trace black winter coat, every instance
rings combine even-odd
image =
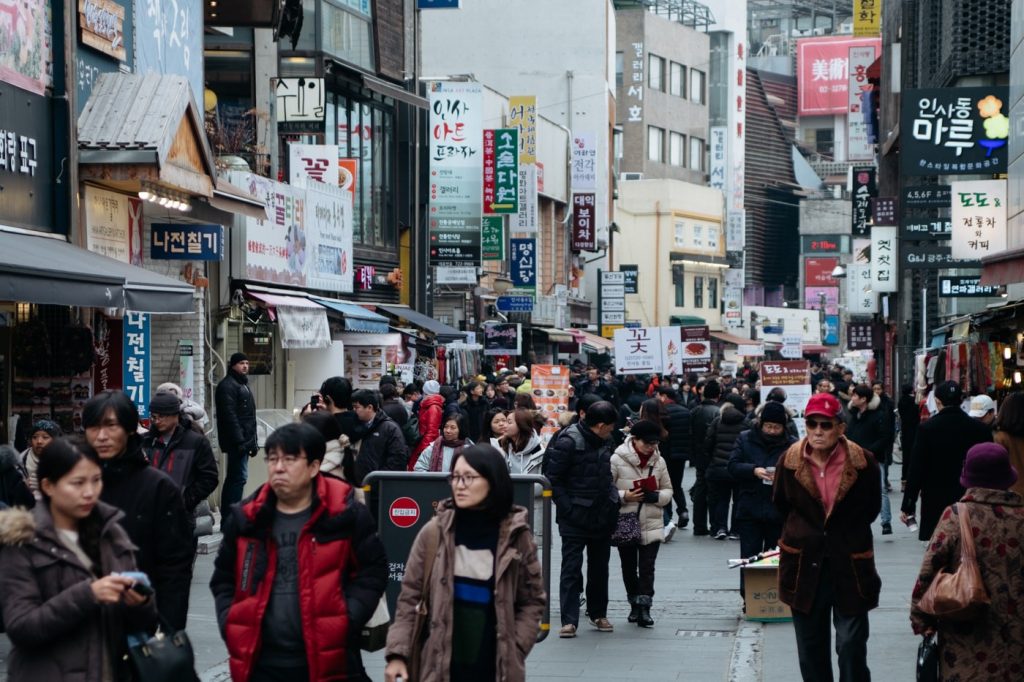
[[[136,561],[140,571],[146,572],[156,593],[159,613],[177,629],[185,629],[194,553],[192,517],[185,509],[179,488],[169,476],[149,464],[141,447],[130,448],[129,452],[103,462],[103,486],[101,500],[124,511],[125,516],[120,522],[137,548]]]
[[[153,429],[143,437],[142,447],[151,464],[168,474],[180,488],[184,506],[187,512],[193,514],[197,506],[215,490],[219,481],[217,461],[207,438],[191,429],[179,424],[172,433],[165,447],[161,450],[155,449],[157,434]]]
[[[729,403],[724,403],[718,417],[712,422],[707,431],[705,442],[705,451],[710,454],[706,475],[709,480],[722,481],[732,480],[728,470],[728,465],[738,437],[750,428],[745,415]]]
[[[257,447],[256,410],[254,397],[248,385],[248,377],[230,369],[226,377],[217,385],[215,393],[215,403],[217,415],[218,443],[221,450],[225,452],[247,454],[256,452]]]
[[[756,426],[739,435],[728,463],[728,472],[737,483],[735,502],[736,516],[737,520],[751,520],[781,523],[782,519],[772,502],[772,487],[754,475],[754,468],[777,467],[778,458],[798,439],[786,434],[784,439],[777,443],[770,443],[765,440],[763,432]]]
[[[691,410],[691,425],[692,441],[690,462],[698,469],[706,469],[710,461],[711,454],[707,449],[706,444],[707,430],[718,415],[720,410],[719,406],[715,401],[706,400]]]
[[[993,441],[991,428],[973,419],[957,405],[942,408],[936,415],[920,425],[915,443],[910,471],[901,510],[909,514],[914,513],[919,494],[921,498],[921,511],[919,519],[919,539],[923,541],[929,540],[945,508],[959,500],[965,492],[959,481],[967,451],[975,444]]]
[[[673,401],[669,401],[664,406],[666,417],[664,425],[668,432],[666,447],[662,452],[669,459],[676,461],[685,461],[691,457],[691,422],[692,418],[691,411],[685,407]]]
[[[467,432],[469,439],[475,442],[479,442],[485,415],[489,408],[488,401],[482,397],[476,399],[469,397],[462,405],[463,412],[465,413],[468,427]]]
[[[612,477],[610,460],[613,453],[611,440],[603,440],[582,422],[562,429],[550,443],[545,452],[547,459],[547,476],[550,482],[560,534],[566,536],[597,538],[609,536],[617,521],[620,498]]]
[[[0,450],[0,502],[10,507],[19,506],[31,509],[35,503],[35,499],[25,480],[18,454],[14,449],[4,445]]]
[[[893,435],[893,421],[890,415],[883,409],[881,401],[877,396],[873,396],[867,405],[862,411],[852,407],[849,412],[849,418],[845,434],[847,438],[872,453],[880,463],[885,463],[887,452],[891,455],[891,446]]]
[[[374,420],[370,423],[366,434],[361,440],[355,462],[356,485],[361,485],[365,476],[371,472],[379,470],[392,471],[406,471],[410,452],[399,425],[384,412],[378,412]]]

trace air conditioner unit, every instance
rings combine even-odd
[[[813,35],[818,36],[825,36],[828,30],[828,27],[817,27],[813,29]]]
[[[624,181],[628,181],[643,180],[645,175],[641,172],[624,172],[620,174],[620,180]]]

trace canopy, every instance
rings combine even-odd
[[[406,306],[400,305],[377,305],[376,308],[393,317],[404,319],[414,326],[434,334],[441,342],[456,341],[464,341],[466,337],[465,333]]]
[[[355,303],[336,299],[318,298],[312,298],[315,302],[342,316],[345,331],[382,334],[389,332],[389,323],[387,318],[373,312]]]

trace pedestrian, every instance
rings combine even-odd
[[[204,434],[209,421],[207,413],[203,406],[191,399],[185,396],[184,392],[180,386],[172,382],[165,382],[156,387],[156,394],[165,393],[171,393],[182,401],[182,414],[190,420],[194,428],[199,432]]]
[[[321,410],[304,416],[302,421],[314,427],[325,440],[325,454],[320,466],[320,473],[334,476],[351,483],[354,477],[354,457],[348,437],[342,432],[337,420],[328,412]]]
[[[125,516],[120,522],[136,547],[135,559],[140,571],[146,572],[156,593],[158,613],[176,630],[185,630],[195,547],[192,516],[185,508],[180,488],[166,473],[150,465],[142,448],[142,439],[138,432],[139,416],[134,404],[122,390],[106,390],[94,396],[83,405],[82,420],[88,445],[98,454],[103,476],[102,501],[123,511]]]
[[[748,558],[776,547],[781,534],[782,518],[772,503],[772,488],[779,457],[799,439],[788,434],[787,425],[790,420],[785,406],[780,402],[766,401],[752,428],[740,434],[729,459],[728,472],[736,482],[736,525],[734,529],[739,533],[741,558]]]
[[[463,448],[473,445],[473,441],[467,437],[467,419],[461,414],[452,414],[445,418],[440,436],[422,452],[415,466],[413,471],[450,473],[452,463]]]
[[[294,423],[277,428],[267,439],[265,449],[269,481],[243,502],[228,512],[210,586],[214,597],[219,628],[228,650],[231,679],[250,682],[276,682],[288,680],[339,680],[367,682],[359,645],[360,631],[372,616],[387,585],[388,562],[369,510],[355,499],[354,487],[337,478],[319,474],[326,441],[310,424]]]
[[[964,491],[959,481],[966,453],[974,444],[992,441],[992,429],[974,420],[961,409],[963,394],[957,382],[947,381],[936,386],[934,396],[940,411],[920,425],[915,442],[912,464],[901,508],[901,519],[905,524],[913,518],[919,494],[921,498],[919,539],[925,541],[930,538],[943,511],[962,497]]]
[[[713,379],[706,382],[702,388],[698,385],[698,390],[701,396],[701,402],[691,410],[691,460],[696,472],[695,482],[690,491],[694,511],[692,519],[694,536],[709,536],[709,515],[708,488],[706,480],[706,471],[712,454],[707,447],[706,437],[708,428],[721,411],[718,403],[720,396],[720,385]]]
[[[1021,540],[1024,536],[1024,508],[1020,494],[1011,490],[1019,481],[1018,470],[1012,466],[1006,448],[996,442],[973,445],[967,454],[959,482],[966,491],[960,502],[945,509],[928,544],[911,600],[911,620],[915,633],[929,636],[937,631],[939,648],[939,680],[1018,680],[1024,670],[1024,619],[1020,617],[1019,606],[1024,600],[1024,574],[1021,570]],[[974,552],[989,604],[977,617],[966,623],[946,622],[922,611],[918,603],[940,571],[953,572],[959,564],[961,549],[960,515],[968,512],[973,535]]]
[[[581,396],[590,393],[598,395],[605,401],[609,402],[615,405],[619,404],[619,400],[618,393],[615,388],[602,378],[599,369],[592,365],[587,367],[585,378],[576,386],[576,394]]]
[[[367,433],[366,427],[352,409],[352,399],[353,389],[350,379],[339,376],[334,376],[326,379],[322,382],[319,393],[324,409],[335,418],[343,435],[348,438],[350,446],[356,447]]]
[[[996,405],[992,398],[986,395],[983,394],[972,397],[970,400],[968,413],[970,417],[991,428],[993,427],[996,415]]]
[[[474,442],[479,442],[486,412],[489,408],[489,404],[484,395],[484,385],[477,381],[470,381],[465,387],[466,400],[462,405],[462,409],[466,416],[467,422],[467,437]]]
[[[422,452],[439,437],[444,411],[444,399],[440,394],[440,384],[435,380],[427,380],[423,386],[423,398],[419,404],[418,421],[420,440],[418,444],[412,451],[408,467],[411,471]]]
[[[809,400],[804,412],[807,436],[787,449],[776,469],[772,500],[784,519],[780,541],[779,599],[791,607],[801,673],[804,681],[829,681],[833,679],[830,645],[832,622],[835,628],[840,679],[851,682],[871,679],[867,664],[868,612],[877,606],[881,581],[875,569],[871,525],[880,511],[880,471],[874,456],[844,436],[845,426],[841,418],[842,406],[831,393],[818,393]]]
[[[409,451],[400,427],[387,414],[380,410],[380,405],[377,393],[364,389],[354,391],[352,398],[353,410],[366,431],[355,459],[355,484],[360,486],[368,473],[375,471],[405,471],[409,455]]]
[[[685,529],[689,523],[689,513],[682,481],[687,461],[690,457],[692,444],[691,427],[691,410],[684,406],[677,391],[668,386],[662,385],[657,390],[657,399],[662,405],[665,416],[664,425],[667,431],[667,438],[662,442],[667,446],[660,453],[666,465],[673,488],[673,498],[676,510],[676,515],[674,523],[672,517],[672,505],[666,505],[663,513],[665,541],[670,541],[677,528]]]
[[[56,422],[48,419],[40,419],[31,424],[30,445],[21,454],[20,466],[26,477],[26,482],[32,493],[38,498],[39,491],[36,471],[38,459],[44,447],[55,439],[63,436],[61,428]]]
[[[499,407],[493,407],[486,413],[481,437],[481,444],[489,444],[497,449],[501,449],[499,441],[504,434],[506,430],[508,418],[505,410]]]
[[[849,414],[845,437],[870,452],[880,464],[882,481],[881,496],[881,523],[882,535],[892,534],[890,501],[885,486],[888,468],[886,461],[887,452],[891,454],[891,448],[893,423],[890,414],[883,409],[881,399],[873,391],[871,387],[865,384],[859,384],[850,388]]]
[[[537,430],[533,411],[519,409],[511,413],[507,418],[503,437],[499,441],[499,451],[502,452],[511,474],[539,474],[544,455],[544,445]]]
[[[1024,392],[1015,392],[1006,396],[999,407],[995,423],[994,441],[1005,447],[1008,451],[1011,465],[1019,472],[1024,471]],[[1020,495],[1024,495],[1024,480],[1019,479],[1009,489]]]
[[[36,499],[28,484],[27,474],[21,464],[21,460],[16,450],[8,445],[0,445],[0,509],[7,507],[19,507],[30,509],[35,505]]]
[[[401,427],[407,423],[410,417],[408,410],[400,399],[396,385],[392,383],[386,383],[380,386],[381,406],[381,410],[385,413]]]
[[[607,618],[608,590],[608,567],[610,555],[610,535],[618,519],[619,493],[612,480],[610,461],[612,453],[611,438],[618,416],[616,408],[608,401],[600,401],[588,407],[582,420],[561,430],[548,444],[546,474],[550,482],[561,543],[562,556],[559,594],[561,618],[560,638],[576,637],[579,622],[580,598],[584,586],[582,569],[585,552],[587,564],[586,596],[589,621],[601,632],[612,632],[614,628]]]
[[[655,566],[660,545],[665,540],[662,509],[671,503],[673,490],[667,467],[658,449],[665,431],[661,425],[649,420],[641,420],[633,425],[625,442],[616,449],[611,459],[612,479],[618,490],[621,503],[619,516],[637,515],[640,528],[640,537],[636,543],[618,546],[623,582],[631,609],[627,621],[645,628],[653,627],[654,621],[651,615],[654,594]]]
[[[513,484],[500,452],[487,445],[477,445],[464,449],[455,460],[450,477],[453,496],[441,502],[436,515],[419,531],[406,563],[402,587],[387,638],[385,682],[414,679],[423,682],[498,680],[520,682],[526,679],[525,660],[537,640],[546,599],[534,537],[528,524],[529,510],[513,504]],[[414,641],[415,625],[422,602],[430,622],[424,641]],[[419,678],[410,678],[409,665],[418,647],[420,670]]]
[[[3,596],[3,623],[13,647],[7,666],[7,679],[16,682],[40,682],[70,680],[129,680],[133,678],[127,664],[127,633],[149,631],[156,626],[155,600],[132,589],[136,581],[119,573],[137,571],[133,544],[119,521],[124,520],[124,512],[99,500],[103,483],[99,459],[94,451],[60,438],[47,445],[40,454],[37,471],[42,501],[31,512],[20,509],[0,510],[0,592]]]
[[[739,436],[750,428],[746,419],[745,402],[739,395],[733,394],[726,397],[722,402],[719,414],[708,427],[705,442],[705,451],[709,454],[706,475],[710,521],[710,533],[717,540],[738,540],[739,536],[730,520],[730,503],[734,495],[735,482],[728,470],[729,460]]]
[[[914,443],[921,420],[920,409],[914,397],[913,384],[903,384],[901,388],[901,394],[897,406],[900,428],[899,430],[902,460],[901,465],[901,492],[905,490],[907,477],[911,466]]]
[[[248,479],[248,460],[258,453],[255,400],[248,382],[250,363],[245,353],[237,352],[230,356],[227,374],[216,387],[215,400],[219,448],[226,454],[227,466],[221,496],[222,513],[242,498],[245,485]]]

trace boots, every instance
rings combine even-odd
[[[640,608],[638,605],[635,597],[627,597],[631,607],[631,609],[627,619],[629,623],[637,623],[640,613]]]
[[[636,622],[639,627],[649,628],[654,626],[654,621],[651,616],[650,611],[652,604],[652,597],[645,595],[636,596],[636,605],[639,611]]]

